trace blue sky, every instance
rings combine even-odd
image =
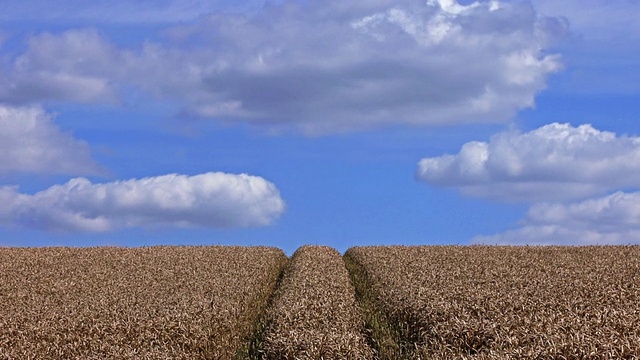
[[[0,246],[67,246],[185,244],[274,245],[290,253],[302,244],[325,244],[343,251],[355,245],[406,244],[640,244],[640,16],[640,0],[504,1],[372,1],[353,3],[338,1],[208,1],[192,0],[88,1],[0,0]]]

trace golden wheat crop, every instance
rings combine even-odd
[[[355,262],[365,276],[376,305],[402,335],[402,358],[440,359],[640,359],[640,247],[627,246],[613,247],[426,247],[398,247],[357,247],[348,250],[344,259]]]
[[[276,292],[273,305],[268,311],[268,325],[264,338],[262,353],[265,359],[371,359],[373,354],[362,333],[364,322],[355,299],[355,292],[341,256],[335,249],[321,246],[303,246],[295,252],[286,271],[280,287]]]
[[[0,248],[0,359],[103,359],[107,358],[130,359],[192,359],[213,358],[228,359],[234,357],[241,347],[247,346],[244,341],[275,287],[281,269],[288,259],[280,249],[261,247],[212,247],[152,247],[131,249],[110,247],[90,248]]]

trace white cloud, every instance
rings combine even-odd
[[[89,146],[85,142],[75,139],[71,134],[62,132],[52,121],[52,116],[48,114],[40,107],[13,107],[0,104],[0,162],[0,174],[13,172],[59,174],[97,174],[103,172],[100,168],[91,158]]]
[[[39,102],[45,100],[58,100],[84,103],[97,102],[116,102],[118,81],[125,76],[130,58],[129,53],[117,49],[106,41],[96,30],[86,29],[84,30],[71,30],[58,35],[44,33],[29,39],[28,50],[13,61],[13,70],[0,86],[0,98],[6,102],[17,103]]]
[[[76,178],[63,185],[57,185],[32,195],[18,193],[17,187],[0,187],[0,224],[51,231],[78,232],[102,232],[131,227],[209,227],[218,228],[262,226],[271,224],[284,210],[285,205],[274,185],[260,177],[219,173],[207,173],[194,176],[188,176],[175,174],[101,184],[94,184],[83,178]]]
[[[243,121],[277,130],[297,130],[309,133],[330,133],[394,124],[435,125],[462,123],[506,122],[520,109],[533,106],[535,95],[546,87],[547,76],[561,69],[559,58],[547,52],[550,42],[564,35],[565,27],[561,20],[541,16],[527,3],[480,2],[466,5],[444,0],[427,2],[401,1],[390,4],[385,1],[358,3],[339,1],[271,4],[252,15],[214,14],[195,23],[168,29],[166,43],[146,43],[137,51],[119,49],[91,30],[77,30],[56,35],[44,34],[35,36],[6,76],[10,88],[0,86],[0,99],[16,102],[52,100],[67,101],[112,101],[123,88],[133,86],[151,93],[161,100],[170,100],[183,105],[183,114],[226,121]]]
[[[598,130],[589,125],[574,127],[569,124],[553,123],[527,133],[508,131],[494,135],[489,142],[471,142],[464,145],[458,154],[422,159],[418,165],[417,178],[436,186],[457,188],[467,195],[509,201],[539,202],[586,198],[625,188],[640,188],[640,137],[618,136],[614,133]]]
[[[571,204],[547,203],[534,205],[530,208],[527,218],[522,221],[520,228],[491,236],[479,236],[472,240],[476,243],[511,245],[571,245],[640,244],[640,192],[626,193],[620,191],[610,195]]]
[[[589,125],[573,126],[569,124],[553,123],[526,133],[508,131],[496,134],[487,142],[470,142],[464,145],[458,154],[422,159],[416,177],[435,186],[456,188],[466,195],[506,201],[522,201],[532,204],[525,219],[520,222],[518,228],[489,236],[479,236],[473,239],[474,243],[509,245],[580,245],[640,243],[640,192],[621,192],[622,189],[640,189],[640,137],[619,136],[614,133],[598,130]]]

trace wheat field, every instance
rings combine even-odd
[[[302,246],[289,259],[282,250],[273,247],[159,246],[139,248],[98,247],[94,248],[0,248],[0,359],[479,359],[640,359],[640,246],[580,247],[392,246],[351,247],[344,255],[327,246]]]
[[[390,336],[396,343],[390,355],[382,354],[381,358],[459,359],[640,359],[640,246],[598,247],[543,247],[429,246],[411,247],[393,246],[389,247],[358,247],[349,249],[344,256],[357,265],[369,290],[364,293],[396,332]]]
[[[133,249],[102,247],[98,248],[0,248],[0,359],[191,359],[232,358],[240,351],[244,341],[272,292],[287,256],[279,249],[262,247],[153,247]]]

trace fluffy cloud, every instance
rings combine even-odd
[[[590,125],[572,126],[568,124],[553,123],[527,133],[508,131],[494,135],[489,142],[471,142],[464,145],[458,154],[424,159],[420,161],[417,175],[419,179],[437,186],[457,188],[467,195],[510,201],[521,201],[533,203],[525,219],[521,221],[518,228],[494,235],[476,237],[472,242],[487,244],[516,245],[571,245],[640,243],[640,192],[619,192],[620,189],[640,189],[640,137],[618,136],[613,133],[595,129]]]
[[[59,174],[96,174],[101,172],[100,167],[91,159],[89,147],[85,142],[73,138],[71,134],[62,132],[52,121],[52,117],[39,107],[13,107],[0,104],[0,167],[0,173],[19,172]]]
[[[111,101],[129,87],[134,86],[165,100],[181,103],[185,115],[228,121],[243,121],[277,130],[297,129],[309,133],[340,132],[390,124],[438,125],[460,123],[505,122],[520,109],[533,106],[535,94],[545,88],[547,76],[561,68],[558,56],[548,54],[549,43],[564,35],[566,27],[562,20],[542,16],[528,3],[479,2],[465,5],[443,0],[422,2],[405,0],[396,2],[371,1],[366,4],[340,1],[271,3],[253,15],[213,14],[194,23],[166,30],[167,43],[146,43],[135,51],[118,48],[91,30],[77,30],[57,35],[41,34],[32,38],[26,51],[14,61],[13,67],[6,75],[5,87],[0,86],[0,99],[13,102],[52,100],[81,101]]]
[[[0,85],[0,99],[12,103],[26,103],[47,100],[58,100],[84,103],[97,102],[117,102],[117,83],[125,76],[130,58],[129,53],[115,48],[105,40],[94,30],[72,30],[59,35],[46,33],[30,38],[27,52],[15,59],[11,74]]]
[[[51,231],[78,232],[101,232],[131,227],[212,227],[217,228],[263,226],[272,223],[284,210],[285,205],[274,185],[260,177],[219,173],[208,173],[194,176],[188,176],[175,174],[95,185],[85,178],[76,178],[63,185],[57,185],[33,195],[19,193],[16,187],[0,187],[0,224]]]
[[[584,198],[604,194],[619,189],[640,187],[640,137],[618,136],[613,133],[595,129],[589,125],[574,127],[568,124],[554,123],[526,133],[507,131],[493,136],[489,142],[471,142],[464,145],[458,154],[422,159],[419,164],[417,175],[419,179],[436,186],[457,188],[467,195],[509,201],[541,202]]]
[[[640,192],[631,193],[617,192],[611,195],[570,204],[536,204],[530,208],[527,218],[521,222],[521,228],[490,236],[481,236],[474,239],[475,243],[513,245],[538,245],[561,244],[567,245],[640,244]]]

